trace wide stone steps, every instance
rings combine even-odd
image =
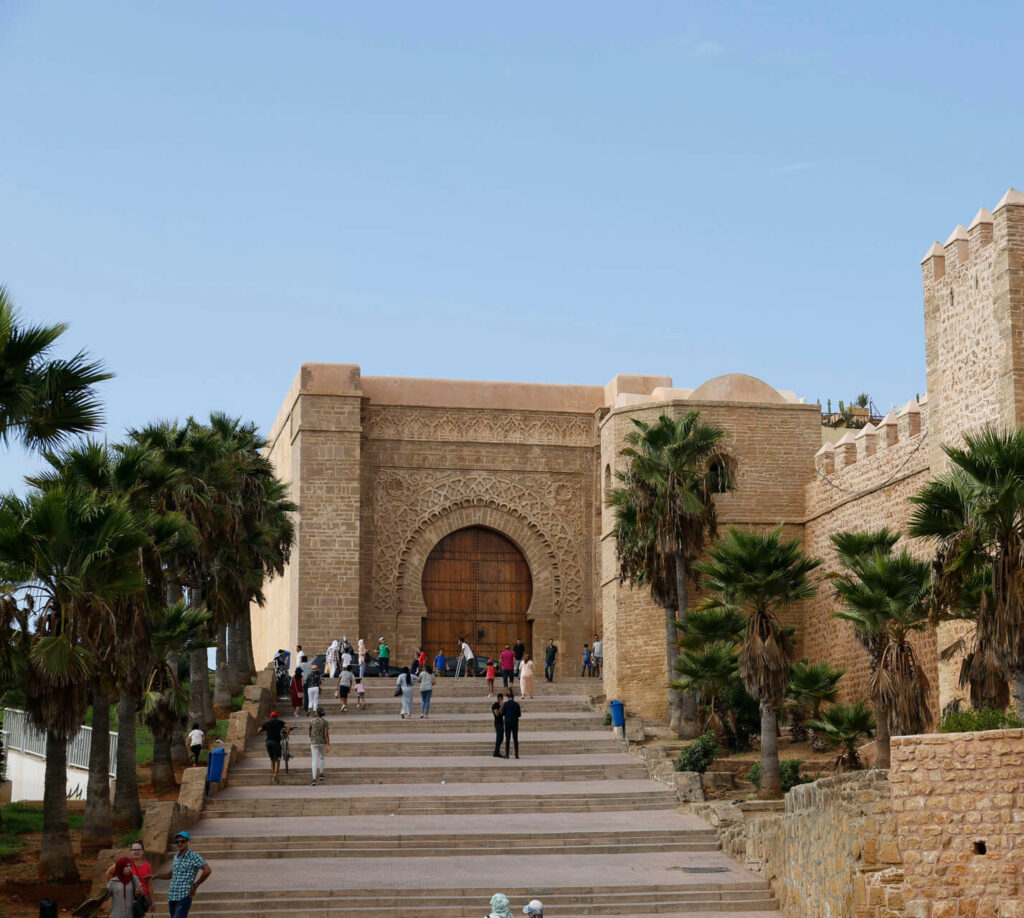
[[[393,797],[387,800],[363,797],[280,800],[272,798],[256,803],[250,800],[216,800],[204,809],[204,818],[235,817],[257,809],[261,815],[286,817],[291,816],[359,815],[385,812],[390,815],[476,814],[480,815],[533,812],[540,807],[545,812],[633,811],[647,809],[659,810],[674,808],[677,804],[674,792],[668,790],[664,792],[632,793],[572,794],[545,795],[542,799],[523,797],[462,796],[454,797]]]
[[[493,721],[488,707],[476,714],[438,714],[426,719],[413,718],[403,720],[398,714],[365,716],[347,718],[347,713],[326,718],[333,734],[348,736],[371,734],[377,736],[431,735],[439,732],[456,733],[494,734]],[[525,712],[520,724],[520,733],[535,726],[537,730],[558,732],[591,731],[604,726],[604,715],[588,713],[565,715],[557,712],[535,713]],[[295,731],[292,742],[308,742],[308,718],[291,718],[285,720]]]
[[[499,845],[506,855],[520,849],[532,855],[547,854],[628,854],[657,851],[696,852],[718,851],[720,846],[714,831],[669,832],[665,831],[603,832],[574,835],[551,833],[463,835],[453,825],[453,832],[445,836],[444,845],[446,852],[478,854],[483,845]],[[356,835],[303,835],[268,835],[257,839],[231,836],[203,836],[202,853],[208,859],[221,859],[263,857],[419,857],[434,849],[433,838],[406,834]],[[168,857],[176,852],[169,848]]]
[[[449,889],[404,890],[397,889],[317,891],[303,890],[280,890],[255,894],[206,894],[202,896],[202,915],[246,915],[252,918],[282,918],[297,912],[317,918],[348,918],[359,915],[374,918],[404,918],[433,914],[466,918],[479,918],[494,888],[453,888]],[[546,913],[558,916],[612,915],[621,916],[637,913],[665,915],[675,913],[749,911],[774,911],[778,906],[766,882],[756,883],[706,883],[675,886],[563,887],[552,889],[533,887],[501,888],[514,904],[536,897],[543,900]]]
[[[354,694],[349,696],[346,712],[341,712],[341,702],[332,694],[321,694],[319,703],[329,719],[334,717],[353,718],[385,714],[390,716],[400,714],[401,699],[393,697],[370,696],[366,709],[359,708],[354,699]],[[432,696],[429,720],[434,720],[439,714],[488,714],[493,700],[482,694],[470,696],[458,696],[440,695],[436,689]],[[581,696],[566,696],[562,697],[528,699],[520,702],[525,714],[542,713],[587,713],[591,711],[586,698]],[[279,699],[277,709],[280,715],[291,721],[293,712],[290,703]],[[414,719],[419,719],[420,709],[419,692],[414,695],[413,713]]]
[[[331,758],[337,756],[366,758],[380,755],[420,758],[427,756],[449,756],[454,755],[491,756],[493,749],[494,727],[486,732],[444,732],[402,735],[390,733],[375,739],[366,734],[348,734],[342,727],[332,730]],[[552,731],[537,728],[524,730],[520,729],[520,751],[523,756],[555,754],[576,754],[622,750],[626,747],[620,737],[604,727],[587,731]],[[305,729],[294,732],[289,741],[291,753],[294,757],[309,758],[309,737]],[[258,736],[251,743],[247,759],[267,761]]]
[[[544,756],[534,758],[528,767],[502,768],[506,760],[497,761],[489,756],[481,758],[481,765],[440,765],[436,767],[421,766],[414,770],[406,766],[377,767],[339,766],[333,754],[327,757],[327,771],[331,784],[418,784],[430,782],[487,783],[517,783],[535,781],[556,782],[587,781],[646,778],[646,770],[640,763],[627,761],[617,764],[587,765],[584,761],[577,765],[543,765]],[[285,786],[304,786],[311,782],[311,758],[291,758],[288,773],[281,771],[278,784]],[[239,768],[232,772],[231,783],[234,787],[262,786],[271,783],[268,768],[261,762],[259,770],[251,767]],[[492,762],[498,767],[484,767]]]

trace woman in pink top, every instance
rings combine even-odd
[[[515,655],[510,645],[506,644],[504,649],[499,655],[503,681],[503,687],[506,688],[514,684]]]

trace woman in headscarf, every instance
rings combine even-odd
[[[111,918],[133,918],[133,903],[136,897],[143,894],[142,882],[133,874],[131,858],[123,857],[118,859],[115,865],[114,877],[107,883],[107,888],[111,895],[111,907],[110,914]]]
[[[363,639],[359,637],[357,644],[357,657],[359,668],[359,678],[361,679],[365,678],[366,662],[367,649]]]
[[[332,642],[326,653],[326,662],[328,671],[330,678],[336,678],[339,670],[341,657],[341,649],[339,641],[335,638]]]
[[[490,903],[491,912],[487,918],[511,918],[511,912],[509,900],[503,893],[497,893],[492,896]]]
[[[530,697],[532,700],[533,696],[535,673],[535,664],[530,654],[526,654],[524,659],[520,668],[520,698]]]
[[[397,679],[397,686],[401,691],[402,702],[401,715],[403,719],[411,717],[413,690],[413,684],[419,681],[419,677],[411,674],[409,667],[404,667]]]
[[[303,672],[302,668],[297,666],[291,681],[290,690],[290,696],[293,709],[293,713],[295,717],[299,717],[299,711],[303,706]]]

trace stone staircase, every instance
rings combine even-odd
[[[329,679],[322,700],[332,732],[326,781],[312,788],[306,718],[285,717],[294,728],[288,774],[273,784],[259,738],[250,743],[250,754],[231,771],[231,785],[209,801],[193,831],[193,848],[209,860],[214,873],[193,904],[191,915],[233,918],[281,918],[297,913],[314,918],[412,918],[426,914],[481,918],[494,891],[506,892],[517,915],[529,899],[541,898],[548,916],[606,915],[621,918],[742,918],[781,918],[768,884],[722,855],[712,828],[696,817],[678,812],[674,791],[647,778],[646,771],[604,723],[604,712],[588,710],[587,699],[597,680],[570,679],[537,686],[537,698],[523,702],[519,761],[492,758],[493,729],[483,681],[442,679],[435,688],[430,719],[401,720],[391,681],[368,679],[369,709],[341,711]]]

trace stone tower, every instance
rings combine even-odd
[[[940,473],[946,464],[940,446],[959,442],[963,434],[989,424],[1017,426],[1024,422],[1024,194],[1011,187],[991,213],[982,207],[968,228],[958,224],[943,246],[936,242],[922,260],[924,296],[929,423],[929,463],[933,475]]]

